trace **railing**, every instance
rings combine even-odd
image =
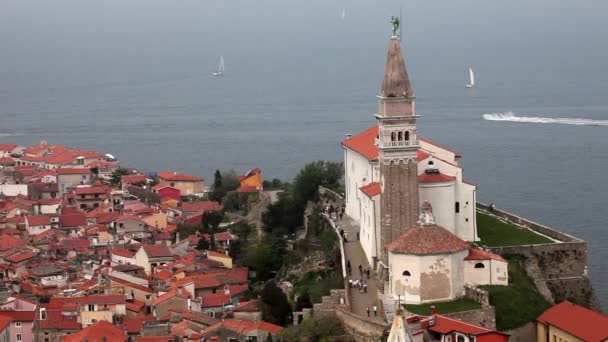
[[[376,139],[376,145],[381,148],[388,148],[409,147],[419,147],[420,145],[419,141],[417,140],[413,140],[391,141],[387,141],[385,142],[379,139]]]

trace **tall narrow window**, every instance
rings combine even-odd
[[[391,132],[391,141],[395,141],[396,140],[396,136],[395,132]]]
[[[408,141],[410,137],[409,132],[410,131],[405,131],[404,136],[405,136],[404,140],[407,141]]]
[[[403,139],[403,134],[402,132],[398,132],[397,135],[397,139],[398,141],[402,141]]]
[[[455,212],[458,213],[460,212],[460,206],[459,202],[455,202]]]

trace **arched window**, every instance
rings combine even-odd
[[[408,141],[410,137],[409,132],[410,131],[405,131],[404,136],[405,136],[404,140],[407,141]]]
[[[402,141],[403,139],[403,134],[402,132],[398,132],[397,135],[397,139],[398,141]]]
[[[396,136],[395,132],[391,132],[391,141],[395,141],[396,140]]]
[[[481,269],[486,267],[485,266],[483,263],[479,262],[480,263],[476,263],[474,267],[474,268],[478,269],[477,268]]]
[[[402,275],[406,277],[410,277],[411,275],[411,273],[410,272],[406,270],[407,271],[403,271]]]
[[[429,160],[428,163],[429,166],[433,166],[434,165],[434,161],[433,160]]]
[[[461,335],[459,335],[457,339],[457,342],[465,342],[465,340],[463,336]]]

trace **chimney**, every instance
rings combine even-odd
[[[436,315],[436,309],[435,305],[431,305],[430,307],[431,311],[431,315],[434,315],[432,316]]]

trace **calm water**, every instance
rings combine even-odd
[[[290,179],[304,163],[319,159],[341,160],[340,141],[345,133],[355,133],[374,124],[375,96],[379,89],[390,31],[389,16],[399,13],[399,1],[289,1],[275,0],[253,1],[171,1],[149,0],[83,2],[78,0],[44,1],[4,0],[0,2],[0,143],[34,144],[41,140],[113,153],[126,165],[157,171],[172,169],[211,177],[215,168],[241,171],[258,166],[270,177]],[[514,117],[608,119],[608,32],[605,28],[608,1],[585,1],[585,5],[539,0],[498,3],[478,0],[428,2],[411,0],[404,9],[404,49],[422,117],[418,128],[421,134],[464,154],[465,177],[478,185],[479,198],[590,241],[590,272],[603,304],[608,304],[608,271],[600,262],[608,257],[605,210],[608,201],[607,162],[608,128],[599,121],[584,125],[483,120],[483,114],[512,112]],[[476,69],[478,88],[465,90],[468,65]],[[222,54],[226,60],[226,77],[209,77]],[[541,121],[545,120],[508,118],[512,120]],[[339,18],[344,6],[347,18]]]

